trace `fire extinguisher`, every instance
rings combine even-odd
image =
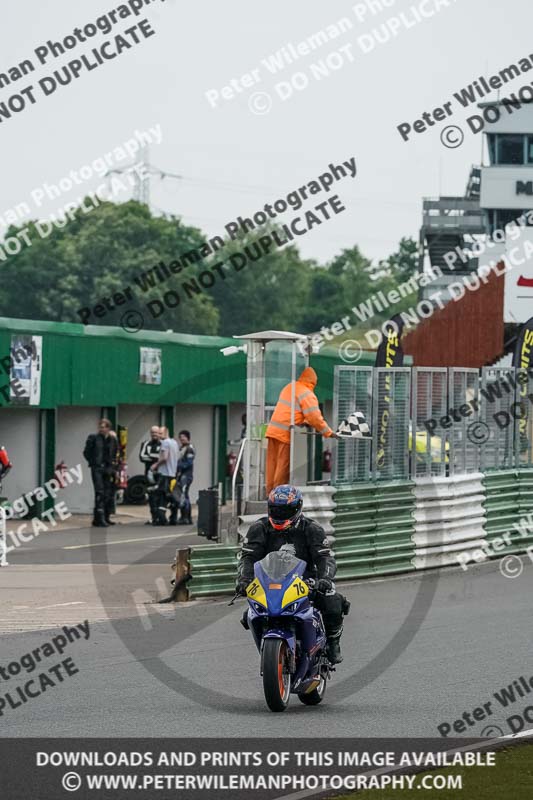
[[[234,452],[230,452],[227,457],[226,473],[228,477],[233,477],[237,462],[237,456]]]
[[[128,480],[127,465],[126,463],[122,462],[119,468],[117,478],[117,487],[120,489],[126,489],[128,484]]]
[[[63,460],[55,466],[55,472],[60,488],[64,488],[68,485],[64,477],[68,470],[68,468]]]
[[[118,428],[118,451],[117,455],[118,461],[118,470],[116,478],[116,485],[118,489],[123,490],[127,488],[128,482],[127,457],[128,427],[119,425]]]
[[[330,450],[324,450],[322,458],[322,471],[326,473],[331,473],[332,469],[332,454]]]

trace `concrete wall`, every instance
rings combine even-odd
[[[82,484],[74,483],[61,490],[57,497],[58,500],[64,501],[71,513],[89,513],[93,510],[94,497],[89,467],[82,454],[87,436],[91,433],[97,432],[98,422],[101,416],[101,409],[93,407],[63,407],[58,409],[56,423],[56,464],[64,460],[67,467],[73,467],[81,463],[83,472]]]
[[[1,495],[13,501],[25,493],[33,490],[39,486],[39,465],[38,461],[39,453],[39,420],[40,412],[36,410],[4,408],[0,417],[0,445],[6,446],[13,468],[4,480]]]
[[[228,405],[228,440],[235,441],[239,440],[240,438],[242,426],[242,415],[246,413],[246,403],[232,403]]]
[[[213,461],[212,448],[213,426],[213,405],[204,405],[180,404],[175,407],[174,416],[174,430],[176,439],[181,428],[189,430],[191,435],[191,441],[195,448],[196,452],[194,471],[194,479],[190,493],[191,501],[196,503],[199,490],[207,488],[212,485],[212,475]]]

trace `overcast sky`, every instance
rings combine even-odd
[[[250,214],[316,177],[331,163],[356,157],[358,177],[341,181],[336,188],[347,211],[300,239],[301,253],[325,262],[343,248],[358,244],[365,255],[379,260],[394,250],[401,236],[419,236],[422,197],[464,193],[470,165],[481,161],[481,136],[470,133],[464,121],[469,114],[455,103],[452,122],[465,129],[465,142],[457,149],[445,149],[438,138],[444,122],[404,144],[395,127],[449,101],[454,93],[480,75],[492,74],[532,52],[533,6],[526,0],[460,0],[407,30],[401,25],[395,38],[365,54],[357,38],[366,33],[366,47],[373,30],[403,10],[412,23],[414,15],[408,10],[422,0],[387,0],[388,8],[361,21],[352,10],[355,3],[338,0],[332,4],[310,0],[272,0],[268,3],[212,0],[156,0],[140,17],[121,20],[108,36],[101,35],[41,67],[33,50],[50,39],[58,40],[121,4],[112,0],[73,3],[69,0],[28,0],[11,6],[3,21],[0,73],[29,57],[38,67],[32,74],[0,90],[0,102],[104,41],[146,17],[157,34],[69,84],[47,98],[38,90],[36,104],[0,123],[3,168],[0,189],[0,216],[20,201],[28,201],[31,191],[45,181],[52,183],[129,139],[133,131],[161,125],[164,141],[150,150],[153,164],[183,176],[183,180],[152,181],[152,207],[181,215],[185,222],[201,227],[208,236],[218,234],[233,216]],[[354,28],[273,76],[261,61],[291,41],[295,45],[344,17],[350,18]],[[258,68],[261,81],[232,100],[221,100],[217,108],[210,107],[205,95]],[[342,67],[320,82],[312,77],[309,67],[347,44]],[[275,85],[302,71],[310,78],[308,87],[282,102]],[[268,92],[273,104],[268,114],[251,114],[248,100],[255,91]],[[79,194],[79,190],[43,206],[42,217]],[[266,100],[263,94],[256,101],[261,111]],[[93,179],[86,188],[94,188],[102,181]],[[514,88],[528,82],[524,76]]]

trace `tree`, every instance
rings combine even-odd
[[[210,296],[194,297],[157,317],[152,316],[146,305],[149,300],[160,297],[176,284],[175,275],[143,293],[135,279],[161,262],[177,260],[181,254],[201,247],[205,241],[202,233],[194,228],[183,225],[178,218],[153,218],[147,206],[131,201],[123,204],[103,203],[88,214],[79,207],[64,227],[55,227],[46,238],[41,238],[34,223],[25,226],[32,244],[23,248],[19,254],[11,257],[2,266],[2,284],[0,288],[0,306],[3,314],[20,318],[55,320],[79,322],[85,317],[86,324],[119,325],[124,312],[137,309],[144,317],[144,327],[152,329],[172,329],[176,331],[209,334],[218,332],[218,313]],[[124,293],[129,287],[131,299],[113,309],[112,295],[117,292]],[[105,297],[110,300],[104,314],[97,316],[94,312],[95,305],[105,305]],[[5,237],[16,236],[19,229],[12,226]],[[88,310],[81,318],[78,312],[82,309]]]
[[[398,289],[399,285],[407,283],[417,275],[419,262],[419,248],[414,239],[402,237],[397,250],[387,259],[380,264],[383,270],[379,283],[381,289],[386,296],[389,291]],[[414,290],[400,299],[393,308],[389,308],[379,315],[382,319],[389,319],[393,314],[406,310],[416,303],[418,292],[417,284],[414,280],[411,284],[415,286]]]
[[[265,329],[281,329],[310,334],[346,316],[354,323],[353,309],[381,291],[385,294],[413,276],[417,268],[417,245],[412,239],[402,238],[397,251],[375,268],[356,246],[344,250],[325,266],[302,258],[295,243],[283,245],[283,230],[270,225],[227,241],[215,252],[200,230],[183,224],[179,217],[154,217],[147,206],[133,201],[120,204],[105,202],[89,213],[81,205],[70,218],[53,227],[42,237],[34,223],[8,229],[6,239],[14,237],[26,227],[31,244],[1,263],[0,313],[12,317],[114,325],[129,324],[128,311],[142,314],[144,328],[192,333],[232,335]],[[412,304],[413,294],[396,304],[393,310],[370,303],[365,306],[370,310],[356,314],[356,324],[371,318],[382,320]],[[120,304],[113,298],[117,294],[125,300]]]
[[[370,261],[363,256],[357,246],[344,250],[325,267],[318,267],[313,270],[311,275],[309,295],[301,321],[304,332],[318,331],[322,326],[329,326],[333,321],[341,320],[343,316],[350,316],[352,307],[358,305],[370,296],[375,290],[370,274]]]
[[[308,281],[312,262],[302,260],[295,245],[280,248],[273,245],[269,252],[263,254],[258,244],[260,237],[269,236],[274,228],[262,228],[227,242],[222,254],[213,256],[211,263],[224,261],[223,273],[226,277],[218,280],[211,291],[220,315],[220,334],[225,335],[241,334],[267,329],[298,330],[302,309],[305,305],[308,292]],[[235,257],[236,266],[246,262],[242,268],[236,269],[231,265],[230,257],[238,253],[243,254],[243,258]]]
[[[380,263],[380,267],[386,277],[392,277],[396,283],[402,283],[407,281],[417,273],[419,262],[419,247],[416,241],[410,237],[402,237],[399,244],[398,249],[385,260]]]

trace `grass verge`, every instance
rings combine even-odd
[[[355,793],[336,798],[336,800],[399,800],[420,800],[425,796],[435,796],[442,800],[531,800],[533,796],[533,745],[521,745],[510,748],[496,750],[496,763],[494,767],[456,767],[437,769],[427,772],[421,772],[416,775],[412,789],[374,789],[359,791]],[[437,776],[462,776],[462,789],[434,788],[431,781]],[[427,787],[423,785],[423,779],[428,778]],[[423,795],[417,794],[422,789]]]

